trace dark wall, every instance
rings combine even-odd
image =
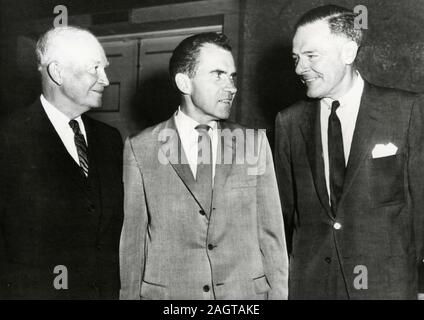
[[[94,14],[111,13],[108,17],[111,21],[101,21],[105,24],[116,22],[116,18],[133,8],[167,5],[188,2],[202,1],[199,0],[100,0],[0,0],[0,118],[15,109],[28,105],[38,96],[41,90],[39,75],[36,69],[36,60],[34,50],[34,41],[39,37],[39,32],[26,27],[28,21],[36,21],[42,19],[52,19],[57,15],[53,11],[56,5],[66,5],[69,17],[87,14]],[[22,35],[28,36],[32,43],[26,38],[18,37]],[[19,45],[21,50],[16,50]]]
[[[268,128],[271,139],[276,112],[290,105],[304,95],[304,90],[295,75],[291,55],[292,27],[300,16],[308,10],[317,6],[331,3],[353,8],[360,3],[368,8],[368,30],[364,45],[358,58],[358,66],[363,77],[376,84],[419,92],[424,92],[424,0],[372,0],[350,1],[286,0],[247,0],[244,5],[243,34],[243,54],[242,58],[243,64],[242,77],[239,81],[242,97],[242,109],[240,115],[241,122],[260,128]]]
[[[396,87],[424,93],[424,0],[363,0],[359,1],[347,0],[326,1],[322,0],[240,0],[241,5],[239,75],[238,81],[240,108],[237,112],[237,119],[242,123],[249,126],[268,129],[271,140],[276,113],[304,96],[304,90],[294,72],[291,54],[292,27],[300,16],[308,10],[319,5],[333,3],[352,8],[360,3],[368,8],[369,20],[366,40],[358,58],[359,69],[365,78],[377,84],[392,87]],[[12,105],[22,103],[26,87],[29,91],[31,87],[22,83],[26,78],[15,66],[16,55],[15,36],[8,26],[10,21],[25,23],[28,19],[38,19],[51,16],[55,4],[67,4],[70,15],[125,10],[137,7],[185,2],[184,0],[158,0],[84,1],[80,0],[64,1],[45,0],[43,1],[1,0],[0,19],[1,26],[0,35],[1,100],[2,104]],[[38,79],[30,79],[34,83],[38,83]]]

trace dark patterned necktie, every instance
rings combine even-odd
[[[328,143],[329,165],[330,189],[330,194],[331,208],[334,216],[336,212],[338,202],[342,194],[345,172],[345,161],[341,124],[336,112],[337,108],[341,105],[337,100],[332,103],[328,124]]]
[[[198,141],[198,154],[197,161],[196,182],[200,191],[203,200],[202,201],[203,207],[207,214],[209,214],[211,206],[212,198],[212,148],[211,139],[208,133],[210,126],[201,124],[195,127],[199,134]]]
[[[68,123],[72,129],[74,133],[74,141],[76,146],[79,159],[80,166],[86,176],[88,176],[88,167],[89,169],[88,162],[88,150],[86,142],[84,137],[80,130],[79,124],[76,120],[72,120]]]

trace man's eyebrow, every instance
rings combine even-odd
[[[102,65],[103,61],[102,63],[102,60],[93,60],[93,64],[96,65]],[[108,60],[107,59],[104,65],[104,67],[108,67],[110,64]]]
[[[220,69],[216,69],[209,72],[212,73],[220,73],[227,74],[229,73],[225,71]],[[237,75],[237,74],[238,73],[234,72],[229,76],[234,77],[238,76]]]
[[[316,50],[308,50],[300,52],[302,54],[311,54],[316,52]]]
[[[215,70],[211,70],[210,73],[222,73],[226,74],[227,72],[223,70],[219,69],[213,69]]]

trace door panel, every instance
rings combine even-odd
[[[136,99],[137,108],[134,116],[141,129],[156,124],[169,118],[177,108],[180,102],[179,95],[173,86],[171,78],[168,71],[169,61],[173,51],[179,42],[190,35],[181,35],[177,36],[149,39],[142,39],[140,49],[140,58],[139,81]]]
[[[136,126],[131,116],[131,107],[133,104],[137,86],[137,72],[138,44],[138,40],[126,40],[124,41],[103,42],[102,44],[105,50],[107,58],[110,64],[106,71],[110,84],[105,90],[103,96],[103,103],[102,108],[96,109],[89,112],[90,116],[94,118],[109,124],[119,129],[123,138],[127,136],[134,130]]]
[[[174,34],[167,33],[159,35],[148,34],[148,38],[144,38],[143,34],[133,35],[127,35],[117,38],[100,40],[104,48],[110,65],[106,70],[110,83],[109,87],[105,89],[102,108],[90,111],[90,116],[113,126],[119,129],[123,138],[134,134],[169,118],[177,108],[180,102],[179,94],[174,87],[168,72],[169,60],[175,47],[184,39],[194,33],[203,32],[196,27],[196,31],[183,30]],[[222,26],[216,26],[216,31],[222,31]],[[207,31],[211,31],[211,27],[207,27]]]

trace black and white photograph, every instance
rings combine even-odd
[[[424,300],[424,0],[91,0],[0,0],[0,300],[141,300],[139,306],[153,309],[153,319],[200,319],[224,316],[235,318],[272,319],[271,312],[290,305],[292,300]]]

